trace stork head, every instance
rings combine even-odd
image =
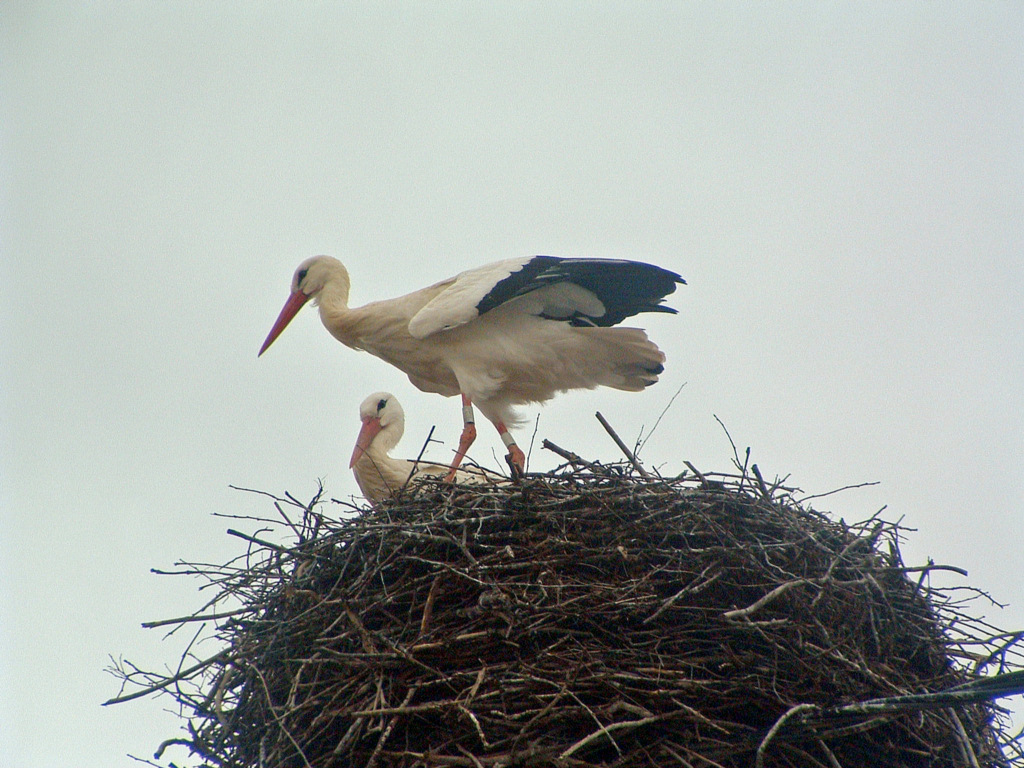
[[[360,406],[360,418],[362,426],[358,435],[349,466],[352,467],[375,441],[377,450],[386,453],[398,443],[404,431],[404,411],[395,397],[387,392],[376,392],[365,399]]]
[[[260,350],[259,355],[263,354],[295,316],[306,302],[312,299],[317,303],[328,286],[339,292],[343,302],[347,302],[349,286],[348,273],[339,261],[329,256],[315,256],[303,261],[296,270],[293,276],[290,295]]]

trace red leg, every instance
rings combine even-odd
[[[503,422],[498,421],[496,425],[499,434],[509,451],[508,458],[519,470],[521,474],[525,474],[525,455],[516,443],[513,437]]]
[[[475,418],[470,398],[463,393],[462,398],[463,408],[464,428],[461,434],[460,439],[459,446],[454,459],[450,467],[446,480],[453,481],[457,471],[469,448],[476,438]]]

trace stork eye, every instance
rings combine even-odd
[[[380,399],[377,405],[377,409],[378,413],[382,410],[384,409],[387,404],[387,400],[385,399]]]
[[[305,279],[307,275],[308,269],[301,269],[297,274],[297,284],[300,286]]]

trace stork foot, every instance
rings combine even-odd
[[[505,458],[508,465],[512,473],[513,480],[525,475],[525,456],[521,449],[515,444],[509,445],[509,452]]]

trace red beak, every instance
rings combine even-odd
[[[374,438],[382,429],[381,423],[379,417],[370,417],[363,421],[361,430],[358,435],[349,466],[351,468],[365,452],[372,442]]]
[[[282,309],[273,327],[268,335],[257,356],[261,356],[280,334],[303,306],[310,298],[300,290],[295,291],[297,292],[292,293]]]

